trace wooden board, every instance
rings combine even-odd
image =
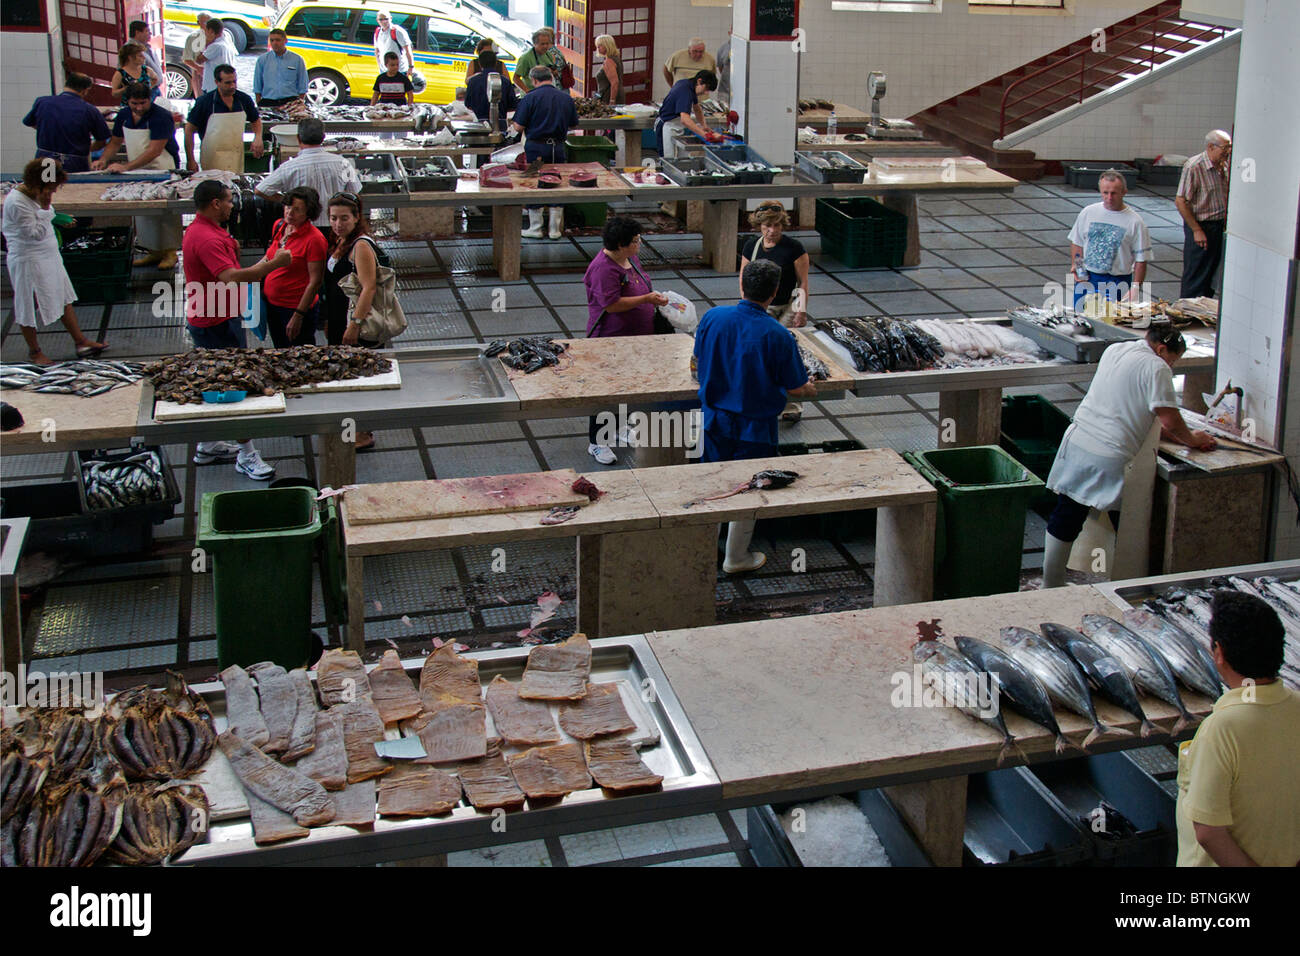
[[[1239,471],[1249,471],[1271,466],[1283,460],[1283,456],[1262,451],[1255,452],[1222,445],[1208,452],[1192,449],[1172,441],[1161,441],[1159,447],[1161,454],[1212,474],[1222,474]]]
[[[717,772],[725,799],[829,785],[873,786],[872,781],[903,773],[942,775],[993,766],[1002,742],[998,732],[950,707],[895,706],[896,673],[911,679],[918,622],[939,618],[948,646],[955,635],[970,635],[997,643],[998,629],[1011,624],[1035,629],[1044,620],[1076,625],[1084,613],[1117,614],[1114,605],[1092,586],[1072,587],[700,628],[647,635],[647,639]],[[1009,711],[1005,719],[1020,748],[1031,757],[1052,755],[1052,734]],[[1146,695],[1140,699],[1146,714],[1163,731],[1169,731],[1178,716],[1174,709]],[[1056,717],[1069,739],[1079,743],[1090,729],[1087,720],[1057,708]],[[1104,701],[1096,707],[1104,723],[1134,731],[1138,721]],[[1208,714],[1214,703],[1187,691],[1183,699],[1192,713]],[[1116,738],[1129,746],[1143,746],[1139,737]]]
[[[0,399],[14,406],[22,413],[25,423],[19,430],[4,433],[0,440],[0,447],[6,450],[17,447],[53,450],[73,444],[102,441],[107,442],[130,438],[136,431],[142,397],[143,381],[113,389],[101,395],[86,398],[73,395],[45,393],[15,389],[0,390]]]
[[[160,422],[207,419],[278,413],[282,413],[287,409],[283,392],[269,396],[249,396],[241,401],[232,403],[187,403],[183,404],[167,401],[155,401],[154,420]]]
[[[509,512],[547,510],[558,505],[585,505],[589,503],[587,496],[570,490],[579,475],[573,469],[543,473],[368,484],[349,490],[345,497],[351,524],[362,525],[412,521],[443,517],[468,516]]]
[[[690,464],[635,470],[634,475],[661,516],[663,527],[792,515],[804,515],[860,508],[864,509],[934,501],[936,490],[895,452],[886,448],[820,455]],[[720,494],[751,478],[757,471],[776,468],[796,471],[801,476],[786,488],[749,491],[720,500],[691,503],[703,496]]]
[[[286,389],[287,394],[305,394],[319,392],[363,391],[370,390],[400,389],[402,384],[399,366],[396,357],[389,357],[393,368],[386,373],[359,378],[317,383]]]

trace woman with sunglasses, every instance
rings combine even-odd
[[[377,289],[378,265],[377,246],[370,235],[359,196],[350,192],[338,192],[328,200],[330,230],[323,283],[324,295],[324,312],[327,342],[332,345],[358,345],[370,348],[381,348],[385,343],[361,338],[361,322],[367,317]],[[339,286],[340,281],[355,271],[362,287],[354,305],[348,296]],[[362,432],[357,435],[356,451],[364,451],[375,447],[373,432]]]
[[[1188,346],[1180,333],[1167,324],[1150,328],[1144,340],[1114,344],[1103,353],[1097,373],[1064,436],[1047,481],[1047,488],[1057,494],[1058,501],[1048,521],[1045,542],[1043,588],[1063,586],[1070,551],[1091,509],[1108,512],[1117,530],[1126,468],[1136,457],[1158,418],[1163,438],[1206,451],[1215,447],[1215,439],[1206,432],[1189,430],[1182,417],[1174,389],[1171,370]]]
[[[809,292],[809,278],[810,260],[803,245],[797,240],[783,233],[790,226],[791,220],[782,203],[774,200],[760,202],[748,219],[758,235],[746,241],[741,254],[740,274],[752,260],[765,259],[775,262],[781,269],[781,280],[775,299],[766,311],[788,328],[802,327],[807,324],[806,310]],[[802,415],[801,403],[789,402],[780,418],[785,421],[798,422]]]

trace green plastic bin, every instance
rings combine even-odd
[[[214,576],[215,612],[219,668],[270,660],[288,669],[306,665],[312,648],[311,617],[313,557],[324,526],[312,488],[278,488],[205,493],[200,504],[198,543],[211,562]]]
[[[1032,494],[1043,487],[1043,482],[998,446],[977,446],[904,453],[904,458],[938,490],[938,512],[936,524],[936,598],[943,599],[1018,591],[1026,511]]]
[[[569,135],[566,140],[567,163],[585,163],[594,162],[608,167],[613,160],[616,152],[616,144],[607,137],[597,134],[586,133]]]
[[[1003,400],[1000,436],[1000,446],[1037,476],[1046,481],[1064,435],[1071,422],[1071,417],[1041,395],[1006,396]],[[1053,505],[1057,497],[1053,493],[1043,488],[1031,496],[1030,507],[1040,511]]]

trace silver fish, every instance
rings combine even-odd
[[[1167,618],[1142,608],[1133,608],[1124,613],[1123,618],[1126,625],[1145,639],[1149,647],[1158,652],[1186,687],[1212,699],[1218,699],[1222,685],[1215,665],[1202,645]]]
[[[999,692],[995,685],[980,680],[981,673],[963,654],[934,640],[922,640],[913,646],[913,657],[943,692],[945,703],[990,726],[1002,735],[1003,743],[996,762],[1001,765],[1013,749],[1023,757],[1001,714]],[[989,700],[976,702],[970,699],[982,684],[987,685]]]
[[[1092,728],[1081,744],[1085,750],[1096,740],[1105,735],[1131,735],[1130,731],[1103,724],[1097,716],[1085,676],[1071,657],[1054,644],[1035,632],[1019,627],[1005,627],[1000,630],[1001,641],[1009,654],[1039,679],[1055,702],[1092,722]]]
[[[1026,668],[1002,650],[976,638],[959,636],[954,639],[959,650],[978,668],[991,675],[996,682],[1002,697],[1018,712],[1033,722],[1051,731],[1055,736],[1055,752],[1059,754],[1072,744],[1063,734],[1054,715],[1050,695],[1041,682]]]
[[[1175,674],[1165,659],[1132,630],[1104,615],[1088,614],[1082,617],[1081,632],[1095,642],[1105,651],[1123,664],[1134,684],[1178,710],[1180,715],[1171,732],[1175,734],[1198,721],[1187,709],[1178,692]]]
[[[1072,628],[1054,623],[1042,623],[1040,628],[1045,636],[1075,661],[1093,686],[1107,698],[1140,721],[1140,733],[1144,738],[1157,731],[1142,710],[1136,689],[1121,663],[1103,650],[1101,646]]]

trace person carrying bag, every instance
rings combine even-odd
[[[368,313],[360,319],[360,339],[386,344],[406,329],[408,324],[397,295],[395,270],[383,263],[380,251],[369,236],[359,237],[359,242],[369,243],[374,249],[377,258],[376,273],[376,285]],[[349,313],[356,317],[358,301],[363,290],[363,284],[359,273],[355,271],[339,279],[338,287],[349,299]]]

